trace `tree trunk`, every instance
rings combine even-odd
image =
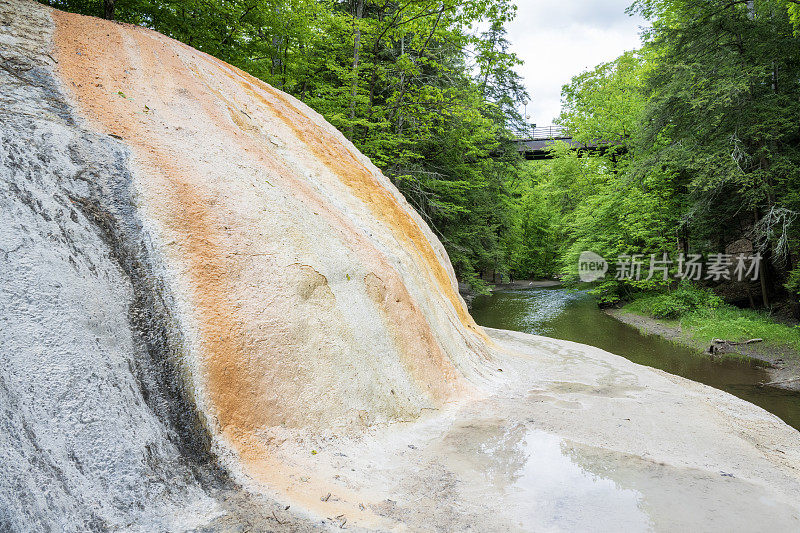
[[[114,20],[115,0],[104,0],[104,9],[103,18],[110,20]]]
[[[762,302],[765,309],[769,309],[768,285],[766,277],[767,270],[765,264],[766,257],[763,257],[759,265],[760,271],[759,277],[761,286],[762,298]]]
[[[283,50],[282,74],[281,83],[281,89],[286,91],[287,77],[288,54],[289,40],[288,34],[285,39]]]
[[[688,230],[684,227],[679,230],[678,239],[678,243],[677,241],[679,251],[685,255],[683,256],[688,256],[689,252],[689,241]]]
[[[276,35],[272,37],[272,44],[275,49],[275,52],[271,59],[271,65],[270,74],[277,77],[281,74],[283,67],[282,53],[283,45],[282,37]],[[284,87],[278,87],[282,89]]]
[[[373,63],[374,61],[369,86],[369,93],[368,116],[370,120],[372,120],[375,97],[375,92],[378,75],[378,57],[383,36],[391,25],[390,23],[384,31],[377,35],[372,49]],[[384,22],[384,7],[379,10],[376,17],[379,23]]]
[[[351,123],[348,128],[350,140],[353,140],[353,126],[352,121],[355,121],[356,105],[356,101],[358,82],[358,76],[359,58],[361,34],[360,26],[359,22],[363,15],[364,0],[357,0],[355,12],[354,25],[355,29],[352,73],[353,77],[351,93],[350,114]]]

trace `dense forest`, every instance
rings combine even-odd
[[[604,153],[580,157],[573,151],[558,148],[554,158],[534,170],[532,193],[537,210],[536,220],[550,223],[537,229],[545,236],[538,248],[549,251],[558,242],[553,264],[544,252],[537,254],[542,271],[575,272],[579,252],[590,249],[609,259],[632,254],[680,256],[749,253],[762,256],[756,283],[701,278],[728,301],[751,307],[770,307],[777,301],[794,308],[800,285],[797,214],[800,210],[800,38],[797,25],[800,3],[780,0],[745,1],[639,0],[630,7],[653,23],[645,33],[643,47],[579,75],[563,88],[561,122],[581,141],[603,140],[611,143]],[[658,290],[674,284],[674,277],[653,276],[650,280],[607,280],[599,291],[607,301],[626,297],[634,290]]]
[[[562,92],[563,111],[559,121],[579,143],[602,143],[605,149],[587,153],[556,142],[548,160],[527,162],[519,156],[513,139],[527,136],[529,126],[518,111],[529,98],[515,69],[520,63],[506,38],[504,25],[514,17],[516,7],[508,0],[203,0],[50,0],[55,7],[150,27],[235,65],[306,102],[336,126],[382,169],[440,236],[461,279],[481,289],[480,274],[575,278],[580,252],[590,249],[613,262],[617,256],[758,253],[762,258],[757,283],[717,283],[717,291],[731,301],[758,308],[796,301],[800,286],[797,218],[800,202],[800,1],[788,0],[638,0],[629,8],[649,21],[640,48],[574,77]],[[609,277],[596,288],[605,302],[627,297],[632,291],[663,290],[674,283],[674,276],[635,280]]]

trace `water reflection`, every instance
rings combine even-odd
[[[568,448],[560,437],[519,424],[505,427],[505,422],[495,419],[457,423],[442,441],[441,457],[445,458],[448,468],[466,482],[462,490],[475,493],[465,495],[468,499],[485,500],[488,494],[495,493],[502,499],[504,512],[513,516],[514,526],[525,530],[544,531],[593,531],[613,523],[619,531],[645,531],[651,529],[651,520],[642,507],[642,494],[636,490],[622,487],[607,477],[590,472],[569,455]]]
[[[522,452],[526,458],[521,474],[515,485],[531,504],[526,513],[529,523],[538,523],[541,530],[593,531],[611,524],[619,531],[645,531],[650,529],[650,519],[641,507],[642,495],[638,491],[619,487],[613,480],[588,472],[564,453],[564,443],[559,437],[539,431],[528,431],[522,446]]]
[[[661,369],[721,389],[753,403],[775,414],[794,427],[800,430],[800,394],[773,388],[757,386],[770,378],[759,362],[736,359],[710,359],[695,351],[654,336],[641,334],[637,329],[622,323],[600,311],[592,298],[584,292],[555,288],[499,291],[491,295],[476,298],[473,304],[472,314],[478,324],[494,328],[515,330],[588,344],[625,357],[633,362]]]

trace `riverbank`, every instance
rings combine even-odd
[[[800,380],[796,380],[800,375],[800,352],[790,346],[766,342],[736,345],[726,345],[722,356],[741,356],[759,360],[767,363],[766,368],[770,374],[772,386],[789,390],[800,391]],[[697,350],[699,355],[711,358],[718,357],[718,355],[711,355],[708,351],[713,339],[705,339],[698,337],[697,332],[683,326],[679,320],[661,320],[623,308],[621,309],[606,309],[605,313],[619,321],[635,327],[644,334],[655,335],[675,343]]]

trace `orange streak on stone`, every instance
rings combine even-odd
[[[425,392],[440,405],[456,392],[464,390],[464,384],[460,382],[460,375],[444,353],[423,313],[415,303],[397,272],[374,246],[359,233],[352,230],[350,222],[340,213],[330,208],[303,179],[292,179],[291,188],[299,192],[335,225],[343,229],[342,238],[347,242],[363,264],[368,264],[375,274],[385,280],[384,290],[390,295],[386,300],[374,300],[379,306],[393,339],[404,357],[402,362]],[[249,124],[234,108],[234,104],[206,83],[206,88],[227,105],[232,121],[244,132],[251,134],[237,137],[236,142],[267,164],[276,164],[273,157],[269,157],[263,149],[264,141],[263,137],[252,138],[258,129]],[[285,121],[285,116],[270,102],[254,91],[249,85],[244,85],[247,92]],[[236,68],[204,54],[210,62],[221,67],[221,72],[230,77],[229,70]],[[373,179],[372,187],[379,189],[389,198],[382,184]],[[284,178],[291,172],[286,167],[282,167]],[[376,215],[375,206],[366,202]],[[455,302],[457,309],[461,309],[460,302]],[[194,71],[201,81],[200,73]],[[178,46],[189,47],[177,42]],[[234,80],[241,86],[241,80]],[[414,225],[413,218],[407,218]],[[340,141],[331,139],[335,144]],[[182,68],[176,64],[175,69]],[[440,263],[436,261],[443,273]]]
[[[340,177],[370,208],[376,218],[382,219],[401,241],[409,245],[424,263],[435,284],[450,301],[463,325],[484,336],[476,326],[473,318],[465,310],[460,298],[453,287],[451,280],[429,242],[417,223],[364,165],[338,140],[329,135],[302,113],[282,94],[264,82],[233,66],[226,65],[242,78],[239,83],[270,108],[282,119],[315,154],[320,160]],[[283,105],[277,106],[258,93],[256,87],[267,92]]]

